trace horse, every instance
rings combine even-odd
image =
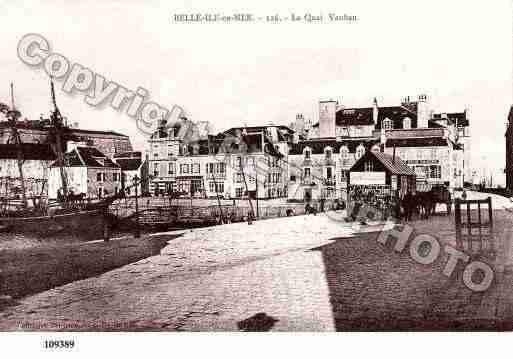
[[[317,209],[313,206],[307,203],[305,206],[305,213],[308,214],[312,214],[316,215],[317,213]]]

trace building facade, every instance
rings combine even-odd
[[[288,127],[276,125],[232,128],[216,135],[205,134],[192,140],[181,135],[178,127],[167,127],[164,122],[148,141],[148,161],[150,176],[149,192],[154,195],[175,193],[181,196],[204,198],[241,198],[247,196],[255,198],[285,198],[287,194],[287,177],[288,173],[287,158],[292,132]]]
[[[112,131],[87,130],[78,128],[78,124],[63,128],[63,136],[65,141],[84,142],[88,146],[96,147],[103,153],[109,157],[111,157],[116,153],[128,152],[133,150],[129,137],[125,135]],[[35,121],[18,121],[17,127],[22,143],[36,143],[44,144],[48,143],[50,131],[50,121],[47,119],[42,119]],[[9,126],[6,122],[0,122],[0,144],[4,144],[8,143],[11,136],[11,130]]]
[[[26,193],[28,198],[36,196],[46,196],[48,189],[48,175],[51,164],[55,161],[56,157],[49,145],[37,144],[29,144],[21,144],[21,152],[23,160],[22,165],[22,169]],[[21,196],[21,183],[17,157],[18,155],[18,146],[11,144],[0,144],[0,197],[8,198],[13,197],[17,198]]]
[[[295,117],[294,128],[299,130],[291,147],[289,157],[291,164],[289,190],[289,199],[302,200],[337,197],[344,197],[346,179],[349,168],[367,151],[379,151],[403,160],[416,171],[418,188],[422,190],[434,184],[443,184],[452,188],[462,187],[466,181],[470,181],[470,138],[468,110],[458,113],[435,113],[429,105],[427,96],[421,95],[414,102],[407,97],[397,106],[379,106],[375,98],[371,107],[355,108],[347,108],[332,100],[319,102],[319,122],[312,125],[300,114]]]
[[[87,147],[77,146],[65,154],[63,170],[67,185],[69,190],[76,194],[85,194],[86,198],[91,199],[99,199],[116,194],[121,190],[121,167],[115,163],[94,147]],[[58,193],[63,193],[61,168],[54,162],[50,168],[48,180],[48,197],[51,199],[58,199]]]
[[[506,188],[511,191],[513,191],[513,106],[511,106],[508,115],[507,123],[507,127],[505,135],[506,157],[505,171],[506,177]]]

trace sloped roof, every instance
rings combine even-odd
[[[120,166],[112,161],[95,147],[77,147],[64,155],[65,167],[90,167],[119,168]],[[56,167],[58,165],[56,161],[52,165],[52,167]]]
[[[23,159],[28,160],[55,160],[56,158],[55,154],[51,148],[50,145],[46,144],[28,143],[24,143],[21,145],[22,155]],[[18,151],[18,145],[14,144],[0,144],[0,159],[16,159]]]
[[[391,138],[386,140],[385,147],[421,147],[442,146],[448,146],[448,139],[441,137],[414,137],[412,138]]]
[[[223,132],[226,134],[237,135],[235,134],[239,131],[247,130],[245,131],[249,134],[250,133],[261,132],[265,130],[270,127],[275,127],[279,129],[285,130],[290,133],[293,133],[294,131],[288,127],[283,125],[273,125],[269,124],[271,125],[255,126],[233,127]]]
[[[386,118],[390,119],[393,123],[393,128],[403,128],[403,119],[407,117],[411,119],[411,127],[417,127],[417,102],[412,102],[412,103],[396,106],[378,107],[378,119],[375,128],[377,129],[381,129],[381,123]],[[336,126],[367,125],[374,125],[373,114],[373,107],[365,107],[363,108],[341,108],[336,113]],[[312,127],[318,127],[320,123],[316,123]]]
[[[116,163],[120,166],[122,170],[127,171],[131,171],[136,170],[141,166],[142,162],[141,158],[121,158],[116,160]]]
[[[373,155],[392,173],[394,174],[415,175],[415,171],[409,166],[401,159],[397,156],[393,157],[392,155],[386,154],[382,152],[369,152]]]
[[[141,158],[142,156],[142,152],[140,151],[129,151],[131,152],[127,152],[117,153],[112,156],[115,158]]]
[[[129,137],[126,135],[124,135],[114,131],[108,131],[94,130],[90,130],[74,128],[69,128],[69,132],[70,131],[74,134],[78,135],[82,134],[86,135],[89,134],[93,135],[95,134],[106,135],[110,135],[118,137]]]
[[[353,169],[360,166],[361,162],[365,161],[372,157],[376,158],[391,174],[398,175],[411,175],[415,176],[415,171],[409,166],[401,159],[397,156],[393,157],[392,155],[386,154],[382,152],[371,151],[367,151],[360,159],[355,162],[350,171],[353,171]]]
[[[340,141],[338,141],[334,138],[324,138],[300,141],[300,142],[291,144],[289,152],[290,155],[298,155],[302,154],[304,149],[308,147],[312,149],[312,154],[323,154],[325,148],[329,146],[333,149],[334,153],[339,152],[342,146],[347,146],[350,153],[355,153],[358,146],[362,144],[367,148],[365,149],[370,149],[373,145],[379,143],[379,138],[371,137],[366,137],[356,138],[344,138]]]
[[[458,123],[458,126],[469,126],[469,120],[467,116],[467,112],[466,110],[462,112],[442,113],[434,113],[432,117],[433,117],[434,120],[439,120],[444,119],[442,115],[445,115],[450,123]]]

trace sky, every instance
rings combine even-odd
[[[146,88],[149,93],[148,99],[166,107],[181,106],[193,121],[210,121],[216,132],[233,126],[275,123],[289,124],[299,112],[315,121],[318,117],[318,100],[336,99],[344,106],[370,106],[375,96],[381,105],[398,105],[402,97],[427,94],[434,109],[441,112],[461,111],[469,107],[472,139],[472,167],[496,172],[505,167],[504,131],[507,114],[513,102],[512,5],[510,0],[478,1],[392,1],[266,1],[253,2],[233,1],[175,1],[105,0],[72,2],[63,0],[29,1],[0,0],[1,21],[0,64],[0,101],[9,102],[9,82],[14,82],[16,107],[30,120],[51,110],[48,76],[41,67],[29,67],[17,57],[17,44],[26,33],[41,33],[49,42],[52,50],[129,89]],[[61,89],[62,81],[56,81],[57,95],[61,112],[82,128],[113,130],[129,135],[135,149],[144,149],[147,136],[139,131],[130,117],[107,106],[93,107],[84,102],[84,93],[65,94]],[[175,23],[172,19],[174,13],[251,13],[257,16],[300,14],[325,15],[329,13],[356,15],[358,20],[352,23],[300,23],[207,24]]]

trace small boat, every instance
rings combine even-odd
[[[64,196],[59,203],[50,206],[46,203],[38,208],[29,208],[25,190],[23,171],[23,152],[21,148],[22,142],[16,126],[17,120],[22,114],[16,110],[13,99],[11,107],[0,102],[0,113],[4,114],[11,128],[10,142],[18,145],[18,153],[17,160],[22,193],[21,200],[13,200],[18,203],[9,210],[0,213],[0,231],[10,233],[35,235],[42,238],[57,235],[67,235],[92,239],[107,238],[109,225],[108,207],[117,197],[109,197],[95,203],[78,203],[69,198]],[[68,193],[66,176],[64,170],[64,153],[62,149],[62,132],[64,128],[64,122],[56,103],[53,81],[51,83],[51,93],[54,109],[51,115],[51,139],[50,144],[56,155],[61,172],[62,185],[64,193]],[[12,83],[11,85],[11,97],[12,95]]]

